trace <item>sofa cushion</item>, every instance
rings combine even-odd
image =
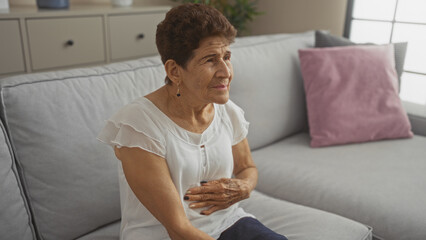
[[[119,240],[120,231],[121,221],[119,221],[103,226],[98,229],[94,230],[94,231],[76,239],[77,240]]]
[[[411,126],[407,115],[403,108],[397,92],[397,78],[393,58],[393,45],[383,46],[356,46],[325,48],[320,49],[316,48],[299,50],[299,52],[307,102],[309,123],[312,147],[317,147],[357,142],[372,141],[386,139],[412,137]]]
[[[255,215],[258,220],[271,229],[285,236],[291,240],[369,240],[372,236],[371,228],[349,219],[333,214],[319,210],[310,208],[274,198],[261,193],[257,191],[253,191],[248,199],[241,202],[240,206],[246,211]]]
[[[4,79],[1,83],[2,115],[6,121],[18,162],[22,167],[22,173],[33,212],[36,226],[43,239],[73,239],[100,227],[120,219],[120,208],[118,182],[118,166],[112,149],[96,140],[96,136],[104,125],[104,121],[125,104],[156,89],[163,84],[165,75],[161,61],[156,57],[99,67],[25,75]]]
[[[341,37],[334,36],[324,32],[320,31],[315,31],[315,47],[320,47],[318,48],[327,47],[347,46],[360,45],[374,45],[372,44],[358,44],[353,42],[348,39]],[[394,54],[395,67],[397,72],[398,78],[398,86],[400,86],[401,78],[404,68],[403,70],[404,65],[407,48],[407,42],[402,42],[400,43],[392,43],[395,49]],[[401,89],[398,87],[399,91]]]
[[[352,220],[333,214],[273,198],[256,191],[253,191],[249,199],[242,201],[240,204],[246,211],[252,213],[265,225],[273,230],[286,236],[292,240],[328,240],[332,239],[347,240],[370,240],[372,235],[370,228]],[[116,222],[100,228],[76,240],[118,240],[119,236],[120,222]]]
[[[30,240],[35,239],[29,213],[20,181],[18,176],[16,167],[13,159],[13,155],[2,123],[0,121],[0,187],[1,191],[0,196],[0,235],[2,240],[14,240],[18,239],[23,240]]]
[[[251,123],[248,138],[251,148],[255,149],[269,144],[306,128],[306,115],[305,98],[297,50],[314,46],[314,32],[308,32],[299,34],[289,34],[262,36],[238,39],[235,44],[231,46],[234,75],[230,91],[230,98],[245,111],[245,117]]]
[[[308,206],[335,213],[349,218],[373,227],[373,233],[379,237],[388,240],[402,240],[425,239],[426,233],[426,190],[426,147],[426,137],[416,135],[411,139],[404,139],[336,146],[325,148],[309,148],[310,136],[306,133],[302,133],[253,152],[253,158],[259,170],[258,190],[275,197]]]

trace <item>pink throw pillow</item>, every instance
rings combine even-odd
[[[407,115],[398,96],[398,80],[396,72],[392,45],[383,45],[381,46],[355,46],[307,49],[299,50],[299,55],[306,94],[311,140],[311,147],[318,147],[379,140],[384,139],[405,138],[412,137],[411,126]]]

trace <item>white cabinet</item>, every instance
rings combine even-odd
[[[164,13],[155,13],[153,14],[147,14],[119,15],[109,16],[108,18],[110,30],[109,32],[110,36],[110,43],[111,59],[114,61],[124,59],[132,58],[145,55],[151,55],[157,53],[155,41],[156,25],[164,19]]]
[[[24,52],[22,46],[22,41],[19,24],[19,20],[4,20],[0,19],[0,74],[4,73],[6,74],[21,73],[25,71]]]
[[[35,8],[11,8],[9,12],[0,14],[0,77],[15,74],[29,72],[102,64],[117,61],[131,59],[157,54],[155,42],[156,25],[162,21],[170,7],[166,6],[153,7],[137,6],[122,8],[116,8],[109,6],[88,6],[75,6],[65,10],[39,10]]]
[[[103,26],[101,17],[73,17],[69,18],[39,19],[30,19],[26,21],[27,25],[28,39],[30,54],[32,70],[40,70],[68,66],[105,62],[105,43]]]

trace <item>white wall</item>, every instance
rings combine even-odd
[[[266,13],[256,17],[254,22],[250,23],[251,34],[255,35],[273,33],[285,33],[298,32],[316,29],[329,30],[332,34],[343,35],[346,10],[347,0],[259,0],[258,9]]]

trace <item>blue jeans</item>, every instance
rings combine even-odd
[[[287,238],[281,235],[274,232],[265,226],[256,219],[249,217],[244,217],[239,220],[233,225],[223,232],[217,240],[288,240]]]

